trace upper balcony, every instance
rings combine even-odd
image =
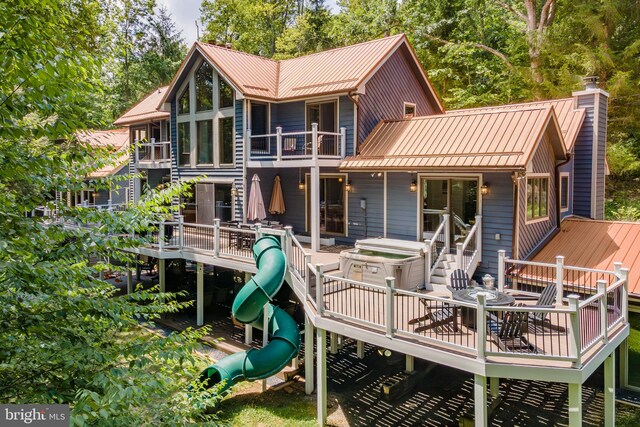
[[[171,156],[170,141],[166,141],[156,142],[154,138],[151,138],[150,142],[136,142],[135,155],[135,164],[137,169],[148,169],[171,168]]]
[[[318,123],[312,123],[312,131],[282,132],[282,127],[276,127],[276,133],[260,135],[252,135],[251,130],[247,130],[246,136],[249,167],[293,167],[316,166],[338,166],[346,156],[346,128],[342,127],[339,132],[318,131]]]

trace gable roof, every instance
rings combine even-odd
[[[447,111],[447,114],[454,114],[465,113],[475,111],[488,112],[494,110],[498,110],[514,109],[512,110],[526,109],[534,107],[553,107],[564,139],[566,150],[571,151],[572,149],[585,116],[585,108],[575,108],[575,98],[565,98],[563,99],[537,101],[524,103],[482,107]]]
[[[631,268],[629,278],[629,293],[635,294],[636,297],[640,297],[640,268],[633,268],[640,263],[640,223],[612,221],[605,221],[571,218],[567,218],[561,224],[561,230],[533,257],[533,261],[549,263],[555,263],[555,256],[560,255],[565,256],[565,265],[613,271],[614,267],[613,262],[622,262],[623,267]]]
[[[135,104],[117,119],[114,123],[115,126],[124,126],[146,121],[164,119],[169,118],[169,112],[159,111],[158,108],[160,101],[168,89],[168,86],[164,86],[156,89]]]
[[[108,130],[93,130],[78,132],[77,136],[78,140],[85,142],[96,148],[105,148],[118,153],[117,157],[112,164],[106,165],[92,172],[87,178],[100,178],[109,176],[116,172],[128,162],[130,157],[129,152],[129,130],[125,128]]]
[[[513,170],[525,168],[543,135],[548,137],[558,158],[566,158],[566,153],[553,106],[522,109],[494,109],[490,111],[472,110],[455,114],[446,114],[417,117],[399,120],[389,120],[380,122],[365,141],[358,155],[346,158],[341,164],[340,169],[380,169],[413,170],[427,168],[438,168],[447,169],[456,168],[499,169]]]
[[[159,106],[167,100],[175,90],[180,77],[186,70],[194,54],[198,52],[203,56],[239,91],[249,97],[274,101],[294,100],[312,96],[349,92],[357,90],[399,46],[406,45],[416,63],[421,78],[426,88],[430,91],[435,103],[444,111],[427,78],[412,51],[404,34],[392,36],[348,46],[332,49],[295,58],[278,61],[211,44],[196,42],[191,49],[171,83],[167,92],[159,102]]]

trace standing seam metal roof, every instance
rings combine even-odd
[[[162,119],[169,117],[169,113],[158,110],[159,103],[169,86],[164,86],[156,89],[135,104],[115,121],[114,125],[119,126],[123,126],[146,121]]]

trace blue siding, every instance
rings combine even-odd
[[[235,100],[235,127],[236,139],[242,139],[244,134],[243,117],[244,119],[243,110],[244,104],[243,100]]]
[[[478,277],[488,273],[497,278],[498,250],[505,250],[508,257],[512,256],[513,240],[514,233],[513,226],[514,207],[513,198],[513,183],[510,173],[485,173],[483,176],[484,182],[488,184],[490,190],[488,194],[482,197],[482,214],[483,218],[482,235],[483,246],[482,251],[482,261],[474,274]],[[496,241],[496,234],[500,234],[500,239]]]
[[[569,188],[568,201],[568,210],[561,213],[561,219],[562,219],[573,214],[573,193],[574,189],[573,188],[572,181],[574,177],[573,166],[574,161],[573,156],[569,162],[559,167],[560,173],[565,172],[569,173],[569,183],[568,190]],[[557,184],[560,185],[560,182]]]
[[[348,195],[349,240],[355,240],[370,237],[382,237],[384,233],[383,214],[383,177],[373,176],[372,178],[370,173],[349,173],[348,178],[352,184],[352,190]],[[366,199],[366,211],[361,208],[361,199]]]
[[[413,175],[405,172],[387,174],[387,237],[392,238],[415,241],[417,237],[417,233],[418,213],[417,208],[418,204],[417,200],[418,194],[410,191],[410,186],[413,179]]]
[[[586,95],[581,95],[577,97],[577,107],[586,109],[585,119],[577,137],[574,147],[574,175],[573,212],[577,215],[587,217],[591,217],[591,198],[592,176],[592,158],[593,136],[594,104],[594,97],[591,93]]]
[[[354,104],[345,96],[341,96],[339,102],[339,127],[346,127],[346,143],[347,147],[346,152],[347,156],[354,155]]]

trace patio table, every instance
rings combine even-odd
[[[515,298],[512,296],[494,289],[487,289],[480,287],[473,287],[464,289],[452,291],[452,296],[454,300],[473,303],[477,303],[477,294],[480,292],[484,292],[486,296],[485,303],[488,306],[500,306],[515,305]],[[476,327],[476,318],[475,311],[466,307],[461,307],[462,324],[470,328],[475,329]]]

